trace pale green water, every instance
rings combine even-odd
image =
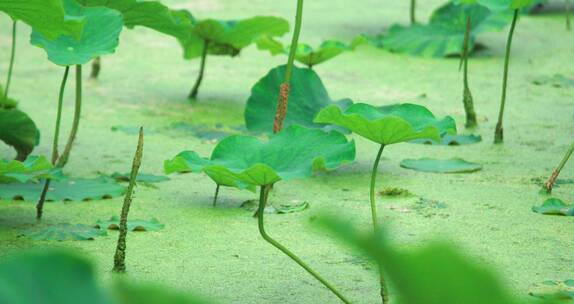
[[[506,32],[486,34],[478,39],[490,48],[471,61],[471,82],[484,140],[481,144],[459,147],[433,147],[405,144],[386,149],[378,187],[393,186],[406,188],[421,197],[441,201],[449,206],[434,216],[412,210],[415,199],[381,200],[382,220],[392,227],[392,236],[397,242],[417,246],[435,237],[456,241],[467,253],[496,267],[516,294],[526,294],[531,284],[548,279],[573,278],[572,218],[540,216],[529,209],[543,200],[530,178],[547,176],[572,141],[574,90],[531,85],[530,78],[558,73],[574,75],[574,32],[565,32],[563,17],[522,17],[517,29],[513,52],[503,147],[491,144],[498,107]],[[203,175],[184,175],[158,185],[160,189],[138,188],[131,215],[134,219],[157,217],[167,228],[157,233],[133,233],[128,236],[128,276],[138,280],[153,281],[213,297],[224,303],[336,303],[336,299],[298,267],[261,239],[251,214],[238,208],[241,202],[256,195],[236,190],[223,189],[218,209],[210,207],[214,185]],[[111,125],[144,126],[149,129],[165,127],[173,122],[242,124],[242,108],[252,85],[271,68],[286,61],[284,57],[271,57],[250,47],[236,59],[210,57],[199,104],[189,105],[185,98],[194,80],[199,62],[182,61],[178,42],[145,29],[125,30],[118,53],[105,58],[100,82],[86,82],[84,111],[79,138],[67,170],[75,176],[93,176],[98,172],[128,171],[137,137],[110,131]],[[370,222],[368,199],[368,173],[378,147],[357,137],[358,161],[335,172],[304,181],[278,183],[273,201],[306,200],[313,207],[304,213],[267,216],[268,232],[307,260],[357,303],[374,303],[379,300],[376,272],[368,269],[359,256],[309,227],[309,219],[323,209],[349,217],[368,229]],[[398,55],[364,46],[316,68],[333,98],[348,98],[377,105],[409,101],[424,104],[439,116],[453,115],[463,130],[462,81],[457,59],[427,59]],[[342,0],[307,2],[302,41],[316,43],[325,38],[350,39],[359,33],[376,33],[394,23],[408,21],[408,2],[366,0],[351,4]],[[58,87],[63,69],[49,63],[41,49],[27,45],[29,31],[21,30],[18,43],[18,54],[11,95],[21,101],[20,107],[31,115],[42,131],[42,143],[35,153],[49,155]],[[171,1],[165,3],[192,9],[198,17],[238,18],[258,14],[277,14],[292,20],[294,1]],[[147,135],[142,172],[161,174],[163,161],[186,148],[208,155],[214,146],[194,138],[159,132]],[[45,223],[92,223],[120,212],[122,198],[103,201],[47,204]],[[20,231],[34,224],[34,203],[3,201],[0,205],[0,250],[3,254],[17,248],[41,245],[17,237]],[[485,164],[482,172],[466,175],[436,175],[400,169],[399,163],[402,158],[425,157],[447,158],[456,156]],[[92,242],[65,242],[54,245],[77,248],[93,258],[103,279],[109,279],[116,232]],[[7,69],[10,22],[4,16],[0,22],[0,72]],[[419,19],[424,20],[440,2],[433,0],[420,4]],[[574,198],[572,184],[555,189],[555,195],[571,202]],[[574,167],[568,166],[561,177],[574,179]],[[2,146],[0,156],[11,157],[13,152]],[[71,111],[67,110],[66,123],[71,121]],[[66,104],[72,107],[72,94]]]

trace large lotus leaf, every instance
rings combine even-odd
[[[32,32],[31,43],[42,48],[47,52],[49,60],[56,64],[64,66],[85,64],[94,58],[104,55],[114,53],[119,43],[119,36],[123,26],[123,22],[121,13],[115,10],[104,7],[82,7],[73,0],[64,0],[67,15],[85,17],[85,25],[80,39],[78,40],[70,36],[62,35],[57,38],[52,40],[37,31]]]
[[[210,19],[195,21],[190,37],[180,42],[184,48],[184,55],[186,59],[201,57],[205,41],[209,42],[208,53],[214,55],[224,55],[235,56],[244,48],[255,42],[258,39],[265,36],[281,36],[289,31],[289,22],[282,18],[269,16],[257,16],[252,18],[241,20],[229,20],[229,21]]]
[[[125,193],[125,188],[111,179],[102,177],[95,179],[80,179],[56,181],[52,181],[47,195],[47,201],[81,201],[105,199],[121,196]],[[13,199],[29,201],[37,201],[42,191],[43,183],[22,183],[0,184],[0,199]]]
[[[574,205],[569,205],[565,203],[561,200],[556,198],[549,198],[540,206],[536,206],[531,209],[535,212],[547,215],[557,215],[570,216],[574,216]]]
[[[29,156],[26,160],[22,162],[15,160],[10,161],[0,160],[0,183],[8,183],[17,182],[24,183],[30,181],[36,182],[40,179],[44,179],[48,178],[53,179],[61,179],[63,176],[61,170],[56,168],[43,156]]]
[[[39,144],[40,137],[40,133],[32,119],[25,113],[17,109],[4,109],[0,108],[0,140],[13,147],[17,151],[17,160],[25,160],[28,155],[33,151],[34,147]]]
[[[214,302],[197,296],[179,292],[179,291],[147,284],[135,284],[131,282],[123,281],[115,283],[113,290],[112,290],[114,298],[121,304],[190,304],[205,304],[214,303]]]
[[[340,104],[343,102],[353,103],[347,100],[335,102],[331,99],[319,76],[313,69],[293,67],[292,73],[291,88],[289,96],[289,108],[283,126],[298,125],[314,128],[319,128],[325,125],[313,123],[313,120],[320,110],[335,103]],[[244,115],[247,129],[254,132],[263,132],[268,133],[273,130],[274,117],[276,111],[280,87],[284,80],[286,66],[282,65],[273,69],[264,77],[255,84],[251,91],[251,95],[248,99]]]
[[[441,160],[426,158],[420,159],[406,159],[400,162],[400,166],[404,168],[411,169],[418,171],[426,172],[441,173],[469,173],[481,170],[482,169],[482,165],[475,163],[469,162],[459,158],[448,159],[446,160]]]
[[[129,231],[158,231],[164,228],[166,226],[161,223],[156,219],[149,220],[134,220],[127,220],[127,227]],[[119,216],[113,216],[108,220],[98,220],[95,226],[97,228],[107,229],[114,230],[119,230],[120,220]]]
[[[73,225],[71,224],[66,223],[40,228],[33,228],[28,230],[23,233],[23,236],[34,240],[45,241],[62,241],[71,240],[75,241],[92,240],[100,236],[106,236],[107,234],[105,230],[95,228],[91,226],[80,224]]]
[[[480,33],[488,31],[494,31],[503,29],[511,20],[511,14],[508,12],[492,12],[484,6],[478,5],[459,5],[449,2],[434,12],[428,25],[416,24],[407,27],[399,25],[395,25],[390,28],[388,34],[382,38],[382,46],[387,49],[395,52],[404,53],[426,57],[441,57],[461,54],[463,50],[465,32],[466,32],[467,17],[471,16],[471,29],[469,43],[469,50],[473,50],[475,46],[476,36]]]
[[[311,67],[329,60],[347,51],[351,51],[364,40],[358,39],[349,44],[335,40],[325,40],[319,47],[315,49],[308,44],[298,43],[295,56],[295,60],[307,66]],[[290,50],[289,46],[286,47],[278,41],[270,37],[263,37],[257,41],[257,47],[261,50],[267,50],[273,55],[281,54],[288,55]]]
[[[199,157],[195,152],[187,151],[181,153],[172,160],[165,162],[165,172],[204,172],[218,183],[218,179],[221,175],[233,182],[227,185],[237,187],[238,183],[261,186],[273,184],[281,180],[286,180],[309,177],[316,170],[332,170],[345,163],[353,161],[355,157],[355,143],[347,141],[344,135],[336,131],[329,132],[297,126],[291,126],[279,133],[274,135],[267,141],[262,141],[254,137],[246,136],[231,136],[221,141],[214,150],[210,159]]]
[[[104,6],[118,11],[122,13],[125,27],[132,28],[137,26],[141,26],[149,28],[164,34],[172,36],[179,39],[186,39],[191,29],[192,23],[190,13],[184,10],[172,10],[157,1],[125,0],[77,0],[81,5],[90,7],[99,6]]]
[[[515,9],[520,9],[525,8],[533,4],[536,0],[456,0],[453,2],[468,4],[475,4],[477,3],[486,7],[494,11],[499,11]]]
[[[36,31],[41,33],[50,39],[54,39],[61,35],[67,35],[79,39],[81,36],[83,25],[83,19],[74,17],[66,16],[62,0],[2,0],[0,3],[0,11],[4,11],[15,20],[19,20],[31,26]]]
[[[45,249],[32,252],[20,253],[3,261],[0,265],[0,303],[36,304],[40,303],[47,304],[73,304],[77,303],[88,304],[109,304],[114,303],[100,287],[94,276],[95,271],[91,264],[85,259],[71,253],[52,249]]]
[[[435,117],[429,110],[422,106],[413,104],[403,104],[377,108],[367,104],[358,103],[351,106],[343,112],[340,107],[333,105],[321,110],[314,121],[318,123],[334,124],[348,129],[353,132],[377,143],[387,145],[409,141],[422,138],[429,139],[440,140],[442,134],[449,133],[456,133],[456,125],[454,119],[447,117],[441,120],[436,119]]]

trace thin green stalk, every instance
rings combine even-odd
[[[57,113],[55,129],[52,150],[51,160],[52,164],[56,164],[58,157],[58,146],[61,121],[65,88],[67,81],[69,73],[69,66],[66,66],[63,78],[60,87],[58,101]],[[40,196],[40,198],[36,206],[36,219],[41,220],[43,213],[43,209],[47,194],[50,184],[50,179],[47,179],[44,184],[44,186]]]
[[[570,9],[570,0],[565,0],[565,4],[566,18],[566,27],[569,32],[571,29],[571,20]]]
[[[474,128],[478,125],[475,111],[473,101],[473,97],[469,86],[468,75],[468,64],[470,53],[469,46],[470,42],[471,22],[471,17],[470,14],[467,19],[462,58],[463,68],[463,81],[464,85],[463,96],[463,103],[466,115],[466,122],[465,127],[471,129],[469,128]]]
[[[72,126],[67,143],[61,156],[58,161],[57,166],[63,168],[67,163],[69,159],[70,153],[78,131],[81,113],[82,105],[82,65],[76,65],[76,72],[75,70],[76,82],[75,105],[74,116]]]
[[[499,112],[498,121],[496,126],[494,143],[498,144],[503,142],[503,118],[505,106],[507,92],[508,74],[510,59],[511,48],[513,37],[517,22],[519,14],[519,9],[515,9],[512,24],[510,29],[506,46],[506,51],[504,69],[503,82],[501,103]]]
[[[410,20],[411,24],[415,24],[416,22],[416,0],[411,0],[410,9]]]
[[[11,81],[15,59],[16,47],[17,22],[18,21],[13,21],[12,34],[11,54],[8,72],[5,88],[4,97],[5,100],[8,97]]]
[[[126,253],[126,240],[128,228],[127,227],[127,222],[132,199],[132,197],[143,155],[143,150],[144,138],[143,127],[141,127],[139,133],[138,143],[133,161],[129,184],[127,189],[122,208],[119,227],[119,233],[116,251],[114,257],[114,263],[113,272],[118,272],[122,273],[126,271],[125,259]]]
[[[574,152],[574,142],[566,153],[563,158],[559,164],[553,172],[549,179],[545,184],[544,187],[549,195],[552,191],[553,187],[561,171],[570,158]]]
[[[287,64],[283,83],[281,84],[280,89],[275,117],[274,121],[273,132],[276,133],[280,132],[283,126],[283,122],[287,114],[291,80],[293,67],[295,59],[297,47],[302,26],[303,8],[303,0],[297,0],[297,6],[295,26]]]
[[[371,175],[370,190],[370,202],[371,208],[372,222],[375,235],[380,232],[380,227],[378,221],[377,207],[375,199],[376,179],[378,168],[385,145],[382,144],[379,150],[374,163]],[[383,274],[382,267],[379,267],[380,283],[380,292],[383,304],[389,302],[388,292],[387,290],[386,281]]]
[[[204,75],[209,46],[209,41],[205,40],[203,49],[201,59],[200,69],[198,77],[188,97],[188,99],[196,99],[199,91],[199,88],[202,82]]]
[[[220,186],[221,185],[217,184],[214,197],[213,202],[213,206],[214,208],[217,204],[218,197],[220,189]]]
[[[321,276],[300,259],[298,256],[293,253],[288,249],[269,236],[265,230],[264,223],[264,210],[267,202],[269,186],[261,186],[260,196],[258,210],[258,225],[260,233],[264,240],[265,240],[285,254],[298,264],[339,298],[343,303],[351,303],[344,296]]]

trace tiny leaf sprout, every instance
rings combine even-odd
[[[370,203],[373,228],[375,234],[379,234],[380,226],[375,198],[376,188],[376,179],[378,168],[384,148],[389,145],[400,143],[422,138],[428,138],[440,140],[442,133],[456,133],[456,126],[454,120],[448,116],[442,120],[436,119],[432,113],[423,106],[412,104],[402,104],[378,108],[367,104],[356,103],[344,111],[334,104],[320,111],[314,122],[337,125],[345,128],[380,145],[373,165],[370,183]],[[381,295],[383,303],[388,303],[389,299],[386,280],[381,269],[380,274]]]
[[[52,153],[52,162],[59,168],[63,168],[68,162],[72,148],[78,132],[82,106],[82,65],[99,56],[113,53],[119,44],[119,38],[123,25],[122,16],[118,11],[104,7],[84,7],[72,0],[64,0],[67,15],[85,20],[83,31],[79,40],[71,36],[62,35],[52,39],[38,31],[33,31],[31,40],[32,44],[42,48],[47,52],[49,60],[58,65],[65,67],[64,74],[60,87]],[[74,116],[70,133],[62,155],[58,151],[58,145],[65,88],[71,66],[75,66],[75,83],[76,81]],[[40,199],[36,207],[37,211],[36,219],[41,220],[43,213],[43,207],[51,180],[47,178]]]

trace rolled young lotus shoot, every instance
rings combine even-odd
[[[297,6],[295,26],[294,32],[292,38],[291,47],[286,68],[284,81],[280,87],[280,91],[278,101],[277,108],[274,121],[273,132],[277,133],[281,131],[288,109],[288,101],[290,90],[292,71],[297,50],[297,47],[302,25],[303,7],[303,0],[297,0]]]
[[[4,99],[8,98],[11,81],[15,59],[16,45],[17,22],[15,19],[13,22],[12,32],[11,51],[10,61],[8,71],[4,94]]]
[[[504,68],[503,81],[501,103],[499,113],[498,120],[495,131],[495,136],[494,143],[498,144],[503,142],[503,118],[507,93],[508,73],[510,60],[510,56],[513,37],[517,22],[520,10],[515,8],[514,12],[513,19],[509,33],[506,46],[506,50]]]
[[[571,156],[574,152],[574,142],[566,153],[561,161],[557,167],[553,172],[549,179],[544,185],[545,189],[548,194],[551,194],[554,184],[558,178],[559,175],[561,171]]]
[[[473,101],[473,97],[469,86],[468,79],[468,62],[470,54],[469,45],[470,41],[471,23],[471,17],[470,14],[467,18],[465,36],[464,41],[463,52],[461,58],[461,63],[463,67],[463,83],[464,87],[463,92],[463,103],[466,115],[466,122],[465,124],[466,128],[474,128],[478,125],[475,111]]]
[[[126,253],[126,240],[128,229],[127,224],[128,216],[132,200],[132,197],[143,155],[144,134],[142,126],[140,129],[137,147],[133,161],[129,184],[125,196],[120,217],[118,241],[114,258],[114,263],[113,272],[118,272],[122,273],[126,271],[125,259]]]
[[[96,57],[92,62],[92,67],[90,75],[90,79],[98,79],[101,69],[101,57]]]

